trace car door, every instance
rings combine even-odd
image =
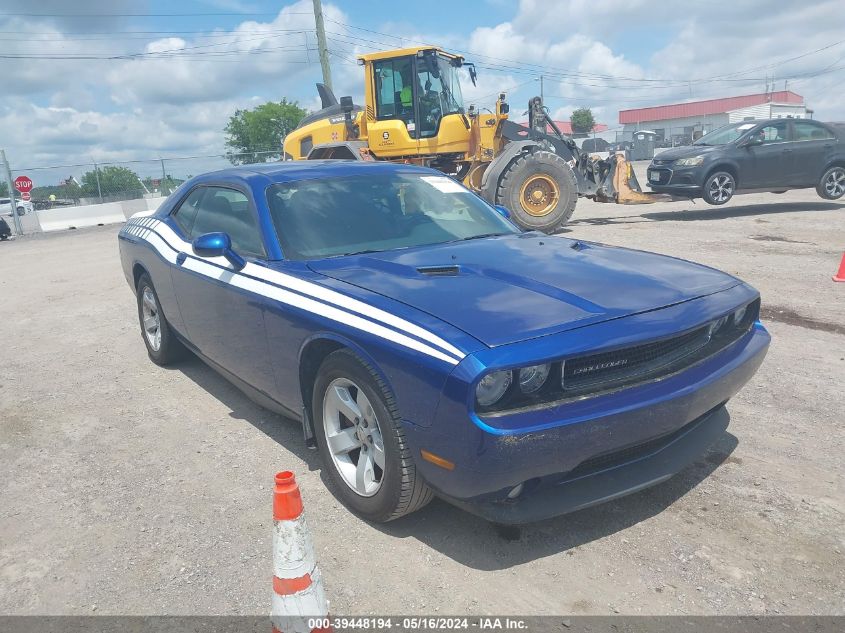
[[[793,157],[794,161],[793,172],[793,185],[798,186],[814,186],[818,183],[827,164],[834,151],[835,137],[826,127],[814,121],[806,120],[792,120],[793,136]]]
[[[247,193],[234,188],[208,185],[199,187],[192,191],[170,217],[171,226],[185,239],[184,250],[178,254],[172,273],[173,285],[189,339],[202,354],[257,389],[269,394],[274,391],[274,380],[267,343],[264,321],[264,299],[235,286],[231,282],[237,271],[222,258],[206,258],[195,255],[190,246],[191,240],[206,233],[223,232],[229,235],[233,250],[248,262],[262,262],[266,255],[254,205]]]
[[[775,189],[788,186],[792,167],[792,144],[790,140],[790,129],[788,120],[784,119],[772,122],[762,126],[750,134],[761,142],[757,144],[744,146],[744,156],[740,158],[739,189],[770,188]]]

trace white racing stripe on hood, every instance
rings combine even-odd
[[[332,306],[256,279],[241,275],[230,269],[223,269],[218,266],[229,266],[228,261],[223,257],[209,258],[205,261],[188,256],[181,267],[259,295],[264,296],[372,334],[454,365],[464,358],[465,354],[447,343],[438,346],[449,348],[446,353],[399,332],[344,310],[347,306]],[[283,274],[268,270],[253,264],[248,264],[244,271],[251,275],[282,284],[277,278],[299,282],[299,284],[285,283],[289,287],[325,300],[329,297],[334,296],[356,303],[374,313],[381,313],[391,319],[378,318],[384,323],[396,327],[401,323],[406,332],[427,340],[442,341],[439,337],[399,318],[340,294]],[[189,253],[192,246],[180,238],[165,224],[150,218],[135,218],[127,222],[126,231],[145,240],[173,265],[176,261],[176,254],[172,249]],[[312,291],[313,286],[326,292],[318,294]],[[363,314],[364,310],[355,310]],[[456,358],[449,354],[454,353]]]
[[[417,337],[428,342],[461,360],[466,356],[464,352],[432,333],[402,318],[330,289],[298,278],[248,262],[246,266],[241,272],[313,297],[380,322]],[[191,252],[191,244],[185,241],[167,225],[153,218],[142,219],[150,227],[154,227],[171,246],[178,251]],[[206,258],[211,262],[226,267],[230,264],[225,258]]]

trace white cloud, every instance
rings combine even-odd
[[[577,107],[590,106],[598,120],[614,126],[619,109],[700,98],[757,92],[763,88],[763,75],[775,73],[778,89],[790,75],[789,87],[805,97],[820,119],[845,119],[845,106],[839,97],[845,59],[845,45],[778,65],[773,63],[841,40],[841,0],[819,0],[811,4],[784,0],[775,11],[766,0],[685,4],[682,11],[672,2],[595,0],[521,0],[511,20],[471,28],[464,23],[446,23],[440,32],[424,33],[412,22],[396,21],[374,26],[364,24],[351,9],[348,16],[332,3],[324,2],[336,96],[351,95],[358,104],[363,99],[363,70],[353,62],[356,55],[372,50],[373,41],[384,42],[384,48],[426,41],[463,54],[479,65],[478,86],[463,80],[464,102],[490,108],[499,92],[508,92],[513,118],[520,120],[529,96],[539,93],[538,75],[545,74],[544,91],[555,118],[564,119]],[[313,108],[320,107],[313,84],[321,76],[315,48],[311,0],[298,0],[265,21],[246,20],[227,30],[141,39],[136,34],[121,40],[99,34],[138,28],[117,17],[86,21],[73,18],[0,18],[0,29],[21,35],[2,41],[4,54],[52,57],[78,53],[88,57],[123,56],[120,60],[78,59],[1,60],[4,92],[12,85],[15,93],[0,100],[0,138],[16,164],[70,163],[93,156],[100,160],[133,159],[176,154],[196,155],[224,152],[223,127],[234,110],[285,96]],[[135,0],[85,0],[86,13],[138,13],[146,9]],[[223,10],[255,10],[249,0],[208,0]],[[39,0],[39,12],[68,13],[65,0]],[[31,11],[31,0],[8,0],[3,9],[9,13]],[[353,22],[390,35],[366,33],[342,25]],[[804,77],[827,66],[837,72]]]

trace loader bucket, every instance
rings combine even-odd
[[[638,182],[632,166],[625,158],[624,153],[618,153],[610,156],[606,161],[607,171],[600,187],[596,194],[595,200],[602,202],[611,202],[621,204],[648,204],[661,201],[669,201],[673,198],[668,194],[649,193],[643,192]]]

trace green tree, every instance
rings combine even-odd
[[[8,193],[9,191],[8,186],[5,180],[0,180],[0,197],[8,197]]]
[[[52,194],[57,200],[78,200],[83,194],[79,186],[74,182],[69,180],[59,185],[51,185],[35,187],[31,193],[33,201],[45,201],[49,200]],[[94,195],[97,195],[95,190]]]
[[[591,132],[595,126],[596,123],[590,108],[583,107],[574,110],[570,118],[573,133],[580,134],[587,134]]]
[[[95,170],[86,172],[81,179],[83,193],[88,196],[96,196],[100,192],[105,196],[116,194],[124,194],[130,192],[143,193],[143,189],[135,172],[125,167],[111,165],[99,168],[99,176]],[[98,188],[98,177],[99,179],[99,191]]]
[[[285,135],[295,127],[308,112],[299,106],[297,102],[289,102],[284,98],[279,102],[268,102],[249,110],[237,110],[231,117],[224,130],[226,134],[226,146],[231,149],[227,153],[227,158],[234,164],[254,163],[280,159]]]

